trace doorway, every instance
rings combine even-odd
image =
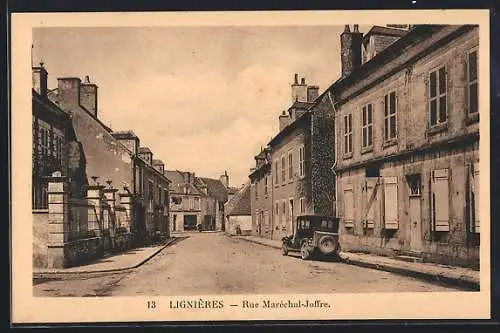
[[[184,230],[196,230],[197,228],[197,216],[195,215],[184,215]]]
[[[418,252],[422,250],[422,241],[421,218],[421,207],[422,203],[421,182],[421,174],[416,174],[407,176],[407,180],[409,192],[409,214],[410,236],[410,247],[412,251]]]

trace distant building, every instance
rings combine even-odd
[[[195,186],[195,174],[192,172],[179,171],[177,170],[173,171],[167,170],[165,175],[171,180],[170,189],[170,223],[171,231],[174,232],[196,230],[198,225],[202,223],[201,198],[204,194]]]
[[[228,201],[229,183],[229,177],[226,171],[219,179],[215,179],[204,177],[195,177],[196,173],[176,170],[174,171],[166,171],[167,177],[172,180],[170,191],[171,195],[170,202],[170,208],[171,214],[170,218],[171,230],[176,232],[200,229],[204,231],[222,231],[225,229],[224,210],[224,204]]]
[[[272,238],[273,229],[272,222],[272,211],[273,207],[272,198],[272,189],[271,160],[271,150],[267,146],[264,150],[263,148],[260,153],[254,157],[255,161],[255,167],[249,176],[250,180],[250,196],[252,212],[251,216],[252,220],[252,229],[255,234],[261,236],[268,238]]]
[[[479,30],[477,26],[417,25],[408,30],[385,27],[374,27],[364,36],[355,29],[352,33],[347,26],[341,37],[342,78],[335,82],[323,95],[331,95],[335,105],[337,153],[335,168],[337,176],[338,214],[341,218],[341,243],[344,250],[359,250],[390,255],[401,254],[439,263],[478,267],[480,230],[479,213],[479,133],[478,62]],[[358,61],[363,53],[363,62]]]
[[[229,200],[225,205],[226,232],[230,235],[250,235],[252,232],[252,217],[251,210],[250,187],[250,182],[248,182],[237,192]]]

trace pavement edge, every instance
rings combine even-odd
[[[396,274],[414,278],[430,282],[467,289],[473,291],[480,291],[480,282],[465,277],[463,278],[458,278],[444,275],[414,270],[402,267],[398,267],[391,265],[369,262],[361,260],[342,257],[342,263],[389,272]],[[252,243],[261,245],[277,249],[281,247],[245,238],[245,237],[236,236],[236,238]]]
[[[171,245],[180,238],[176,237],[170,239],[158,249],[135,265],[131,266],[112,269],[91,271],[66,272],[62,271],[52,272],[33,272],[33,280],[48,279],[66,279],[85,276],[98,277],[110,274],[119,273],[130,271],[137,268],[141,266],[154,257],[162,251],[167,247]]]

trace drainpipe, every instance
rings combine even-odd
[[[338,143],[336,132],[338,127],[336,123],[336,115],[337,111],[335,105],[335,104],[332,99],[330,91],[328,91],[328,97],[330,102],[333,109],[334,134],[334,144],[335,148],[334,155],[334,162],[331,168],[332,172],[334,173],[335,181],[335,215],[337,218],[338,214],[338,181],[337,174],[335,173],[335,169],[337,165]]]

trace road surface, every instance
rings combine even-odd
[[[263,294],[334,293],[404,292],[458,291],[457,289],[442,286],[386,272],[336,262],[314,261],[303,261],[293,256],[282,256],[280,250],[228,237],[220,233],[189,233],[187,237],[166,248],[146,263],[132,272],[112,274],[106,276],[44,282],[34,285],[34,296],[150,296],[228,294]]]

